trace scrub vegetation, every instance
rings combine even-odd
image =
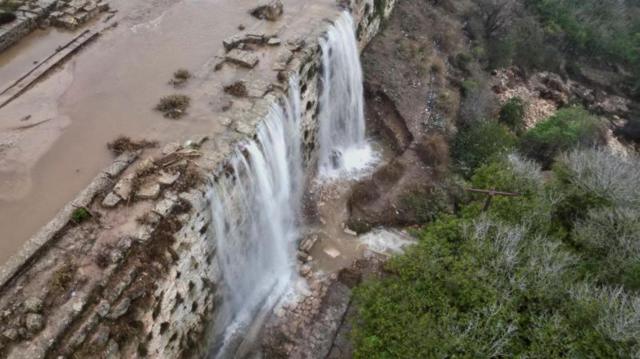
[[[448,54],[447,72],[460,91],[458,111],[447,118],[455,127],[438,146],[425,147],[421,157],[428,157],[429,150],[451,153],[451,159],[437,170],[442,181],[460,181],[467,192],[452,206],[436,206],[451,196],[444,193],[438,201],[408,190],[403,205],[415,209],[418,225],[412,229],[419,242],[385,264],[383,275],[367,280],[355,288],[352,338],[355,358],[502,358],[521,357],[546,358],[636,358],[640,356],[640,191],[640,158],[632,147],[637,120],[632,111],[626,124],[613,130],[629,143],[625,154],[612,150],[606,115],[575,101],[562,102],[554,113],[533,123],[525,123],[529,103],[516,95],[500,104],[491,91],[489,79],[493,70],[514,67],[525,77],[545,70],[636,100],[640,89],[640,5],[635,1],[513,0],[480,0],[458,1],[427,1],[446,22],[454,19],[463,25],[470,44],[466,51]],[[593,67],[611,75],[611,83],[595,83],[587,80]],[[467,190],[498,190],[512,195],[494,195],[488,202],[486,194]]]
[[[637,219],[640,214],[640,193],[634,179],[640,178],[640,158],[622,158],[603,149],[577,149],[561,155],[554,164],[551,177],[543,175],[540,165],[517,154],[502,154],[473,172],[469,185],[481,188],[497,188],[522,194],[516,197],[496,197],[487,211],[482,211],[485,199],[483,195],[472,196],[455,215],[440,214],[432,223],[415,232],[420,242],[404,255],[392,259],[385,268],[388,272],[384,279],[366,282],[356,290],[355,300],[358,310],[354,333],[357,358],[380,357],[398,358],[433,357],[631,357],[640,354],[640,231]]]
[[[186,111],[190,104],[190,97],[183,95],[176,94],[163,97],[160,101],[156,107],[156,110],[162,112],[165,118],[174,119],[178,119],[182,117],[186,114]]]

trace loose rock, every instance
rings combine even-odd
[[[151,183],[143,186],[137,191],[136,196],[138,198],[144,200],[150,199],[154,199],[158,197],[160,193],[161,189],[159,184],[157,183]]]
[[[113,192],[123,199],[128,200],[131,194],[133,187],[133,182],[135,175],[133,174],[129,174],[120,179],[114,187]]]
[[[175,142],[170,142],[172,143],[169,143],[162,148],[162,154],[164,155],[168,155],[173,153],[181,149],[181,145],[179,143]]]
[[[120,301],[111,311],[107,317],[107,318],[112,319],[116,319],[126,314],[130,306],[131,302],[132,301],[128,298],[126,297]]]
[[[114,192],[110,192],[104,199],[102,202],[102,206],[109,208],[115,207],[121,200],[121,198],[116,194]]]
[[[104,317],[108,314],[110,309],[111,309],[109,302],[103,299],[103,300],[100,301],[96,307],[96,312],[100,317]]]
[[[161,185],[166,186],[170,186],[174,184],[179,178],[181,174],[178,172],[174,173],[170,173],[162,171],[159,178],[158,179],[158,183]]]
[[[280,39],[276,37],[273,37],[269,39],[267,43],[270,46],[279,46],[281,44],[281,40]]]
[[[42,309],[43,303],[41,299],[36,297],[31,297],[27,299],[26,299],[23,304],[25,311],[29,313],[39,313]]]
[[[42,315],[33,313],[29,313],[31,314],[27,314],[25,321],[26,329],[31,333],[36,333],[40,331],[44,326],[44,319]]]
[[[225,57],[226,61],[230,62],[249,69],[253,68],[259,63],[259,58],[254,54],[248,51],[237,49],[232,49]]]
[[[92,336],[89,343],[93,347],[102,347],[108,342],[110,334],[110,331],[108,327],[104,325],[100,325],[96,331]]]
[[[4,330],[2,334],[4,338],[5,338],[8,340],[13,341],[17,339],[18,337],[18,331],[14,328],[9,328],[5,330]]]

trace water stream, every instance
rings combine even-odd
[[[250,333],[293,285],[296,278],[296,241],[300,233],[302,196],[306,180],[303,168],[299,79],[295,76],[290,80],[289,95],[278,105],[274,105],[270,113],[258,128],[256,138],[240,145],[230,162],[225,175],[219,179],[211,194],[212,211],[219,264],[222,272],[224,285],[224,301],[215,322],[213,357],[224,358],[237,356],[239,348],[251,340]],[[323,89],[320,100],[322,108],[319,123],[319,156],[320,176],[341,177],[370,164],[375,156],[365,138],[362,73],[352,17],[345,11],[328,31],[325,38],[320,39],[323,58]]]
[[[223,329],[217,357],[228,357],[251,325],[254,317],[263,309],[272,307],[296,277],[295,262],[295,241],[298,236],[300,205],[303,180],[300,131],[300,94],[297,77],[290,80],[289,98],[284,98],[281,105],[274,105],[270,113],[257,130],[257,138],[241,145],[230,162],[231,174],[220,180],[212,194],[212,209],[219,262],[226,287],[222,315],[215,325]]]

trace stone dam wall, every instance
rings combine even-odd
[[[152,357],[156,358],[201,357],[209,351],[208,331],[221,303],[220,285],[222,280],[217,261],[208,191],[215,179],[226,171],[226,161],[240,142],[255,135],[255,129],[274,103],[287,91],[288,77],[297,73],[300,81],[305,163],[308,177],[313,175],[320,89],[321,57],[318,41],[329,25],[327,21],[323,27],[309,30],[308,35],[288,47],[278,79],[260,96],[237,100],[222,120],[230,129],[221,138],[209,139],[203,136],[183,145],[166,146],[156,157],[146,159],[138,153],[126,153],[107,169],[75,200],[65,207],[55,219],[27,244],[20,254],[0,270],[0,357],[15,358],[101,357],[110,358]],[[396,0],[354,0],[338,2],[338,6],[350,9],[357,24],[357,36],[361,49],[373,38],[393,9]]]

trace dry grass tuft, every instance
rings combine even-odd
[[[415,151],[420,160],[426,165],[432,167],[436,172],[441,173],[447,170],[449,163],[449,147],[444,137],[439,134],[432,134],[424,137],[415,144]]]
[[[178,119],[182,117],[186,114],[186,111],[190,104],[190,99],[188,96],[175,94],[163,97],[155,108],[157,111],[161,111],[166,118],[174,119]]]
[[[107,144],[107,148],[116,156],[120,155],[126,152],[132,152],[147,148],[152,148],[157,146],[157,142],[153,141],[149,141],[145,140],[135,141],[130,138],[126,136],[120,136],[115,140]]]
[[[225,86],[224,87],[224,91],[229,94],[236,97],[244,97],[248,96],[248,91],[244,82],[240,81],[237,81],[229,85]]]
[[[175,87],[180,87],[185,85],[187,81],[193,77],[193,76],[188,70],[184,69],[179,69],[173,73],[173,79],[169,82]]]

